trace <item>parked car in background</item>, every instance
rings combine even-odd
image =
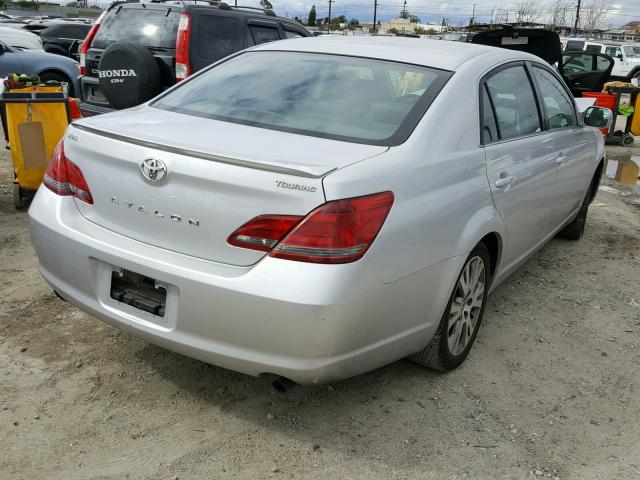
[[[598,53],[605,54],[613,58],[614,62],[613,68],[611,74],[614,77],[624,78],[628,81],[632,78],[640,78],[640,46],[635,45],[607,42],[590,41],[583,39],[567,39],[565,47],[565,51],[583,51],[591,53]]]
[[[0,41],[9,46],[17,50],[34,50],[43,51],[43,45],[39,36],[30,32],[17,29],[9,28],[5,27],[0,24]]]
[[[78,64],[71,59],[42,51],[34,50],[21,50],[10,46],[3,41],[0,32],[0,77],[4,78],[10,73],[24,73],[30,75],[38,75],[43,82],[51,80],[69,83],[69,95],[74,96],[78,90]]]
[[[70,57],[77,60],[79,55],[78,48],[90,30],[92,25],[87,23],[58,22],[41,31],[40,34],[45,51]]]
[[[192,76],[145,106],[73,122],[56,150],[29,212],[32,240],[38,255],[41,273],[58,294],[89,313],[149,341],[200,360],[253,375],[275,374],[303,384],[325,383],[352,376],[409,356],[418,363],[440,370],[454,369],[466,358],[479,330],[488,294],[557,233],[575,241],[583,235],[589,206],[597,191],[605,159],[603,136],[597,128],[611,124],[611,111],[593,106],[581,113],[560,75],[540,57],[520,52],[465,43],[388,37],[334,37],[277,41],[240,52]],[[491,350],[490,337],[483,342]]]
[[[27,23],[19,20],[13,19],[0,18],[0,27],[4,27],[18,29],[23,29],[23,28],[26,24]]]
[[[278,17],[270,10],[230,6],[225,3],[214,4],[198,3],[161,3],[119,3],[106,11],[89,33],[82,47],[80,59],[82,71],[80,96],[82,113],[88,115],[136,106],[148,100],[192,74],[226,56],[250,46],[281,39],[310,36],[309,32],[298,23],[286,18]]]

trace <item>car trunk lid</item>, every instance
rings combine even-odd
[[[204,119],[147,107],[122,112],[94,117],[73,124],[65,139],[65,155],[80,167],[87,181],[94,200],[93,206],[76,199],[80,212],[87,219],[108,229],[139,241],[188,255],[232,265],[246,266],[257,262],[266,253],[228,245],[227,239],[237,228],[258,215],[275,214],[303,216],[325,201],[321,177],[335,169],[386,151],[386,147],[362,145],[317,138]],[[142,165],[147,160],[157,161],[166,166],[166,177],[155,182],[145,177]]]
[[[477,34],[472,38],[471,43],[479,44],[497,47],[526,52],[537,56],[545,60],[550,64],[555,64],[560,60],[562,53],[560,38],[557,33],[548,30],[540,29],[521,29],[508,27],[497,29],[484,31]]]

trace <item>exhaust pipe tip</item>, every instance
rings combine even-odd
[[[271,383],[275,390],[280,393],[286,393],[294,387],[298,385],[298,384],[289,379],[285,377],[280,377]]]

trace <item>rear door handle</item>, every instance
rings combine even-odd
[[[513,176],[501,176],[500,178],[495,181],[495,187],[498,188],[504,188],[509,185],[513,182],[514,178]]]

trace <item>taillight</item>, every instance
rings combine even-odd
[[[176,80],[180,81],[188,77],[191,73],[191,67],[189,59],[190,29],[191,23],[190,14],[186,13],[181,13],[178,28],[176,44],[176,57],[175,72]]]
[[[82,44],[80,55],[80,72],[83,76],[87,74],[86,63],[86,55],[97,32],[100,26],[100,24],[105,15],[109,10],[108,8],[101,14],[92,26],[85,38]]]
[[[63,140],[61,140],[55,148],[49,163],[43,180],[43,184],[52,191],[59,195],[66,196],[71,195],[90,205],[93,205],[93,199],[87,183],[81,170],[76,164],[72,162],[65,156]]]
[[[392,192],[383,192],[377,194],[328,202],[317,208],[300,221],[300,217],[269,215],[257,217],[244,225],[230,236],[228,242],[236,246],[271,252],[268,254],[273,257],[304,262],[332,264],[348,263],[360,259],[366,252],[374,241],[386,219],[393,203],[394,197]]]
[[[228,238],[228,243],[234,246],[263,251],[270,251],[303,217],[299,216],[281,215],[263,215],[255,218],[243,225]]]

